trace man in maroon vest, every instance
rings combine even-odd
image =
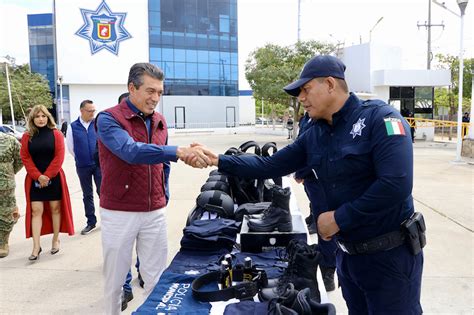
[[[123,283],[131,264],[133,245],[135,241],[138,255],[140,259],[140,272],[145,283],[145,295],[149,294],[157,283],[167,261],[167,227],[165,217],[166,204],[169,198],[168,189],[168,180],[170,168],[170,161],[184,160],[190,156],[197,156],[197,166],[204,167],[210,162],[199,146],[187,147],[167,146],[168,135],[165,118],[155,110],[163,91],[163,71],[149,63],[137,63],[131,67],[128,79],[129,96],[119,104],[100,113],[97,118],[99,156],[102,173],[100,204],[105,285],[105,310],[107,314],[119,314],[121,306],[121,292]]]

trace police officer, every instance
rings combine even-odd
[[[317,233],[315,218],[317,218],[320,213],[328,210],[326,198],[323,188],[310,167],[305,167],[295,172],[295,181],[303,184],[306,193],[310,201],[310,215],[306,219],[310,233]],[[320,267],[324,285],[327,292],[334,291],[335,287],[334,277],[336,262],[335,251],[336,253],[336,244],[335,239],[325,240],[318,234],[318,246],[323,258],[320,263]],[[299,133],[298,137],[301,137],[305,131],[312,127],[314,121],[306,111],[304,115],[300,120],[299,127]]]
[[[20,155],[20,144],[14,137],[1,132],[0,133],[0,259],[9,255],[9,247],[8,243],[10,233],[19,216],[15,196],[15,175],[23,166],[23,165]]]
[[[335,237],[339,245],[336,258],[338,278],[350,314],[421,314],[420,296],[423,261],[422,251],[415,255],[411,253],[400,227],[402,222],[415,212],[411,193],[413,180],[413,151],[409,127],[398,111],[381,101],[362,101],[349,92],[344,77],[345,65],[337,58],[330,56],[316,56],[306,63],[298,80],[284,88],[286,92],[298,98],[311,118],[315,120],[314,125],[293,143],[269,157],[215,155],[207,150],[213,165],[218,165],[219,171],[246,177],[269,178],[288,174],[307,165],[314,170],[325,192],[329,211],[320,214],[317,220],[318,234],[327,241]]]

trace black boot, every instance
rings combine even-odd
[[[315,250],[315,247],[309,245],[302,241],[292,241],[288,247],[288,253],[290,256],[290,260],[287,268],[282,276],[278,281],[277,287],[271,288],[263,288],[259,293],[259,298],[262,300],[268,300],[277,298],[283,295],[287,287],[288,283],[292,283],[297,291],[308,287],[312,298],[319,302],[320,300],[320,292],[318,286],[316,275],[317,267],[322,257],[320,252]]]
[[[121,300],[121,311],[124,311],[128,306],[128,302],[130,302],[134,297],[132,291],[122,291]]]
[[[268,312],[267,314],[270,315],[299,315],[298,313],[290,308],[288,308],[284,306],[279,303],[277,303],[269,305]]]
[[[327,292],[330,292],[335,290],[335,284],[334,280],[335,268],[333,267],[326,267],[320,266],[321,271],[324,284],[325,288]]]
[[[261,217],[266,210],[270,207],[271,203],[272,202],[260,202],[258,203],[246,203],[241,205],[235,210],[234,215],[236,221],[241,222],[243,221],[243,216],[248,215],[250,219],[251,218],[261,218]]]
[[[286,284],[278,298],[272,299],[269,303],[269,305],[268,310],[269,310],[268,314],[281,314],[277,312],[279,308],[280,312],[283,306],[283,310],[285,310],[285,308],[289,308],[293,305],[298,293],[298,291],[294,289],[294,285],[291,283],[287,283],[289,284]]]
[[[328,303],[320,304],[320,302],[315,300],[310,297],[310,288],[305,288],[298,293],[291,308],[295,312],[300,315],[336,315],[336,310],[334,304]]]
[[[308,230],[309,234],[316,234],[317,232],[317,228],[316,223],[314,220],[312,223],[308,225]]]
[[[262,215],[261,219],[250,219],[248,223],[249,231],[254,232],[270,232],[276,230],[283,232],[292,232],[292,219],[289,207],[290,193],[290,188],[282,188],[278,186],[274,186],[272,189],[273,193],[273,197],[272,202],[268,210]]]

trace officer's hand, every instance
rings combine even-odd
[[[203,147],[196,145],[195,146],[185,147],[178,147],[177,152],[177,157],[184,162],[189,165],[196,168],[204,168],[208,166],[211,162],[210,160],[203,151]]]
[[[194,142],[190,145],[191,147],[200,146],[202,149],[204,154],[209,158],[211,162],[208,166],[218,166],[218,155],[217,155],[210,150],[210,149],[199,143],[195,142]]]
[[[207,148],[204,148],[203,151],[207,156],[210,160],[211,162],[212,163],[208,165],[210,166],[218,166],[218,155],[213,152]]]
[[[304,184],[304,179],[298,178],[295,177],[295,181],[299,184]]]
[[[331,239],[333,235],[335,235],[340,230],[335,220],[334,215],[335,211],[327,211],[329,212],[324,212],[319,215],[317,221],[317,227],[318,233],[322,238],[322,239],[327,241]]]

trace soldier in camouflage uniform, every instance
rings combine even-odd
[[[20,144],[14,137],[1,132],[0,133],[0,258],[6,257],[8,255],[9,251],[8,241],[11,230],[18,219],[18,209],[16,205],[15,192],[15,175],[23,166],[20,156]]]

